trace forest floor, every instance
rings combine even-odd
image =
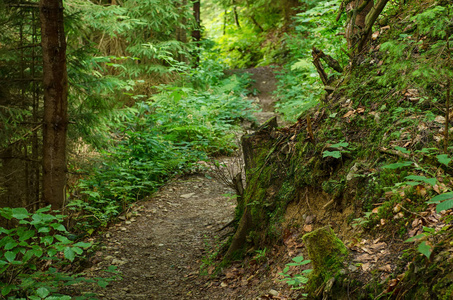
[[[110,227],[98,240],[102,246],[92,259],[93,265],[90,270],[95,276],[104,275],[102,271],[110,265],[117,265],[123,279],[109,283],[107,288],[98,291],[98,295],[104,299],[271,299],[289,299],[284,297],[280,298],[277,290],[284,284],[276,280],[278,272],[273,272],[275,278],[268,277],[271,272],[268,259],[237,262],[213,277],[215,253],[220,244],[232,234],[232,227],[224,227],[234,219],[235,200],[231,196],[234,192],[219,181],[205,174],[195,174],[172,180],[154,195],[138,203],[124,216],[120,217],[121,222]],[[267,67],[242,70],[232,72],[250,72],[254,81],[250,89],[256,91],[256,100],[262,109],[256,116],[260,124],[274,115],[272,93],[275,89],[276,81],[272,69]],[[225,163],[238,163],[234,158],[224,158]]]

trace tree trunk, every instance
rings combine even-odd
[[[356,45],[359,40],[360,32],[365,28],[366,24],[365,22],[367,14],[370,12],[373,6],[374,2],[373,0],[353,0],[347,4],[346,9],[348,16],[348,20],[346,28],[345,36],[347,40],[348,49],[352,49]]]
[[[236,25],[238,29],[242,29],[241,28],[239,20],[239,17],[237,12],[237,8],[235,5],[233,8],[234,17]]]
[[[347,40],[348,49],[356,48],[357,53],[359,53],[363,50],[371,35],[372,27],[389,0],[378,0],[375,5],[374,0],[352,0],[347,4],[346,9],[348,16],[348,20],[346,28],[345,36]]]
[[[192,32],[192,37],[198,47],[200,40],[201,42],[201,16],[200,9],[201,7],[200,0],[196,0],[198,1],[193,2],[193,13],[195,21],[196,22],[194,30]],[[197,49],[194,54],[195,56],[195,67],[198,67],[200,60],[199,50]]]
[[[66,44],[64,31],[63,14],[63,5],[62,0],[40,0],[40,9],[43,61],[44,114],[43,127],[43,200],[46,205],[50,204],[53,209],[60,209],[64,206],[65,195],[66,173],[66,139],[68,123],[67,109],[68,105],[67,100],[68,88],[66,58]]]
[[[192,38],[193,36],[194,41],[199,42],[201,39],[201,29],[200,31],[201,23],[201,16],[200,9],[201,7],[200,0],[193,2],[193,13],[196,24],[195,23],[195,28],[192,33]]]

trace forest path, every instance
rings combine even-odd
[[[161,300],[180,299],[245,299],[236,295],[232,297],[231,290],[219,288],[214,295],[207,289],[213,284],[220,285],[220,282],[210,282],[208,276],[201,276],[199,271],[203,260],[213,245],[219,244],[226,235],[231,228],[222,229],[234,218],[235,200],[228,197],[233,191],[214,179],[201,174],[197,174],[176,179],[161,188],[159,192],[146,201],[137,203],[120,223],[113,226],[101,237],[104,248],[95,255],[93,270],[96,275],[111,264],[117,265],[122,274],[123,280],[111,282],[107,288],[98,291],[102,299],[157,299]],[[256,100],[264,111],[257,113],[257,119],[261,123],[274,115],[271,94],[277,84],[272,69],[267,67],[261,67],[256,69],[236,70],[232,73],[251,72],[254,82],[250,89],[258,91]],[[232,158],[225,161],[233,163]]]

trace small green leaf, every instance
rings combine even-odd
[[[56,230],[65,232],[67,231],[64,225],[57,223],[53,224],[50,224],[52,225],[50,226]]]
[[[405,177],[405,178],[409,180],[420,181],[424,182],[425,183],[429,184],[433,186],[438,183],[436,178],[428,178],[424,176],[414,175],[410,175]]]
[[[100,287],[105,288],[107,287],[108,283],[108,282],[103,280],[99,280],[97,283]]]
[[[14,259],[16,258],[16,253],[15,253],[11,251],[7,251],[4,255],[4,257],[9,261],[7,262],[11,262],[15,260]]]
[[[0,234],[5,233],[3,234],[8,234],[13,230],[8,230],[2,227],[0,227]]]
[[[71,296],[63,295],[65,296],[50,296],[44,299],[47,300],[70,300],[72,299]],[[80,299],[80,298],[77,297],[77,299]],[[87,298],[82,298],[82,299],[86,299]]]
[[[327,151],[327,150],[323,152],[323,156],[324,158],[326,157],[330,157],[337,158],[335,159],[341,158],[341,152],[339,151]]]
[[[84,252],[83,251],[81,248],[77,247],[72,247],[73,251],[78,254],[80,255]]]
[[[88,248],[92,246],[92,244],[90,243],[82,242],[78,242],[74,244],[74,246],[84,248]]]
[[[446,166],[448,166],[449,162],[453,159],[449,158],[447,154],[440,154],[442,155],[437,155],[436,157],[439,163],[444,164]]]
[[[441,202],[441,201],[453,199],[453,192],[446,192],[448,193],[441,194],[434,197],[430,200],[425,203],[432,204],[436,204]]]
[[[18,247],[18,243],[14,241],[11,241],[7,243],[4,247],[5,250],[10,250],[16,247],[17,245]]]
[[[38,230],[38,233],[48,233],[50,232],[50,228],[46,226],[42,226],[44,227],[40,227]]]
[[[36,292],[39,297],[43,298],[47,297],[50,293],[50,291],[44,287],[42,287],[38,289],[37,290]]]
[[[33,250],[28,250],[24,255],[22,259],[24,262],[28,262],[33,256],[34,255]]]
[[[424,241],[417,247],[418,251],[424,255],[429,259],[431,254],[432,254],[432,246],[428,245],[426,241]]]
[[[409,154],[412,153],[408,150],[404,148],[399,146],[395,146],[395,149],[405,154]]]
[[[406,240],[403,242],[411,242],[416,241],[420,239],[424,238],[428,235],[425,233],[420,233],[422,234],[417,235]]]
[[[411,166],[414,163],[410,161],[402,161],[404,162],[395,163],[383,166],[382,168],[387,169],[397,169],[399,168]]]
[[[72,262],[74,261],[75,257],[75,253],[72,248],[73,247],[65,247],[64,252],[64,257],[71,261]]]
[[[12,211],[12,216],[17,219],[21,220],[29,217],[29,215],[28,211],[24,208],[13,208]]]
[[[447,200],[441,203],[437,204],[436,208],[436,212],[438,213],[444,210],[447,210],[453,208],[453,199],[449,199],[451,200]]]
[[[47,212],[51,210],[51,205],[49,205],[43,208],[38,209],[36,212],[37,213],[42,213]]]
[[[304,260],[303,256],[298,256],[292,259],[292,260],[296,262],[297,263],[298,263]]]
[[[344,148],[349,146],[349,143],[345,142],[339,142],[341,143],[337,143],[330,146],[330,148],[339,148],[344,147]]]
[[[54,257],[57,253],[58,251],[54,249],[48,249],[47,251],[47,255],[50,257]]]
[[[47,246],[51,245],[53,243],[54,239],[54,237],[50,236],[45,236],[40,238],[41,242],[42,243]]]
[[[3,287],[1,292],[3,296],[4,296],[8,295],[11,291],[13,287],[16,287],[13,285],[8,285],[4,287]]]
[[[55,238],[61,242],[63,244],[70,244],[73,242],[71,241],[66,237],[59,235],[55,235]]]
[[[20,235],[19,240],[20,241],[24,241],[29,239],[34,236],[35,236],[36,232],[33,230],[27,230],[27,231]]]
[[[43,255],[43,251],[42,248],[36,245],[29,251],[33,251],[32,252],[35,256],[39,258]]]

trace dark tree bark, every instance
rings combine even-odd
[[[239,23],[239,18],[237,10],[237,8],[235,5],[233,8],[234,17],[236,25],[238,29],[241,29],[240,22]]]
[[[193,13],[196,24],[194,25],[196,26],[192,33],[192,38],[193,36],[194,41],[199,42],[201,39],[201,32],[200,28],[201,24],[201,15],[200,11],[201,5],[200,0],[193,2]]]
[[[358,53],[362,51],[369,40],[371,34],[372,28],[378,17],[385,7],[389,0],[377,0],[377,3],[373,0],[349,0],[346,6],[346,10],[348,14],[348,20],[346,28],[345,37],[346,37],[349,49],[355,48]],[[343,9],[342,6],[339,12]]]
[[[201,15],[200,11],[201,5],[200,0],[196,0],[198,1],[193,2],[193,13],[195,21],[195,27],[193,31],[192,32],[192,36],[193,40],[197,43],[197,46],[201,40]],[[198,66],[200,62],[200,57],[199,52],[197,49],[194,54],[195,56],[195,63],[194,67],[198,67]]]
[[[360,37],[360,32],[365,28],[366,24],[365,22],[367,14],[370,12],[373,6],[373,0],[351,0],[346,6],[346,10],[349,14],[348,21],[346,28],[345,36],[348,44],[348,48],[351,49],[356,45]]]
[[[68,122],[67,109],[68,105],[67,101],[68,89],[66,58],[66,45],[63,18],[63,5],[62,0],[40,0],[40,5],[41,33],[42,37],[43,67],[44,107],[43,132],[43,200],[46,205],[50,204],[53,209],[60,209],[64,206],[65,195],[66,173],[66,141]]]

